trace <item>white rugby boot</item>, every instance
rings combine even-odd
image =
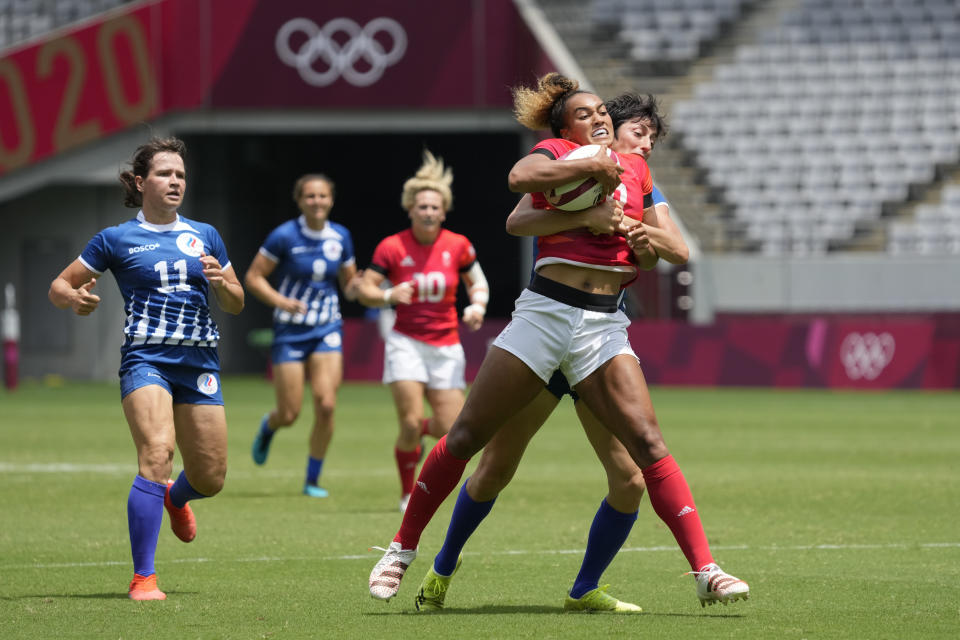
[[[372,597],[383,600],[389,600],[397,594],[400,583],[408,567],[416,557],[417,549],[402,549],[399,542],[393,541],[386,550],[379,547],[373,547],[374,549],[383,550],[384,554],[372,570],[369,579],[369,589]]]
[[[747,600],[749,596],[749,587],[746,582],[726,573],[715,562],[702,567],[698,572],[688,572],[696,577],[697,595],[703,607],[720,602],[725,605],[739,599]]]

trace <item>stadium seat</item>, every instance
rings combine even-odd
[[[50,31],[119,6],[133,0],[2,0],[0,4],[0,48],[10,46]]]
[[[960,5],[942,0],[864,2],[860,0],[799,0],[793,8],[783,13],[777,27],[762,31],[755,42],[738,47],[730,63],[718,65],[711,80],[695,86],[692,100],[677,104],[675,129],[685,136],[687,127],[696,133],[683,141],[705,171],[707,184],[725,187],[725,197],[737,217],[755,217],[764,206],[782,216],[795,199],[827,212],[836,225],[827,224],[815,235],[773,229],[765,223],[751,228],[751,238],[760,242],[764,252],[825,250],[830,241],[854,237],[854,224],[880,225],[884,204],[907,202],[911,185],[929,185],[937,178],[939,166],[960,164]],[[940,251],[954,240],[952,233],[936,238],[928,229],[911,235],[899,226],[888,228],[890,251]],[[960,211],[960,186],[943,195],[952,210]],[[727,121],[712,123],[717,113]]]

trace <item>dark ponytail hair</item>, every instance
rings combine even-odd
[[[124,193],[124,206],[131,208],[142,208],[142,194],[137,188],[135,179],[137,176],[144,178],[148,175],[153,157],[158,153],[167,152],[176,154],[185,160],[186,147],[183,141],[175,137],[161,138],[155,137],[137,148],[131,161],[132,169],[120,173],[119,177]]]

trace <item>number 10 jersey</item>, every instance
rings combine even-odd
[[[476,260],[474,248],[465,236],[442,228],[433,244],[423,245],[416,240],[411,230],[407,229],[382,240],[375,249],[369,268],[382,274],[394,284],[409,282],[413,285],[413,299],[410,305],[399,304],[395,308],[397,314],[393,330],[436,347],[459,343],[458,318],[456,307],[457,290],[461,274],[469,270]]]

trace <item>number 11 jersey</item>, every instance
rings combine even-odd
[[[99,276],[109,269],[113,273],[124,301],[126,318],[121,356],[121,374],[130,364],[143,361],[220,369],[216,347],[220,334],[209,310],[209,284],[202,272],[201,253],[214,256],[224,269],[230,265],[222,239],[214,227],[179,216],[173,223],[158,225],[147,222],[141,211],[136,218],[101,231],[91,239],[79,257],[80,263]]]

